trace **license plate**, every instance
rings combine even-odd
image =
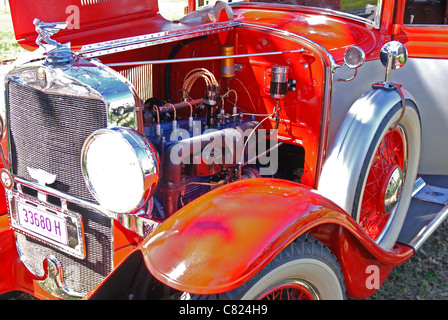
[[[82,216],[75,212],[48,204],[37,199],[13,190],[6,191],[10,224],[13,230],[78,258],[83,259],[86,257],[85,243]]]
[[[68,240],[67,225],[65,219],[59,217],[46,211],[40,210],[35,207],[21,202],[17,202],[17,212],[20,226],[32,232],[34,232],[44,237],[64,245],[68,245]]]

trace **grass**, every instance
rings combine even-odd
[[[448,255],[448,244],[445,237],[448,233],[448,221],[445,221],[427,241],[423,245],[410,260],[399,266],[395,267],[383,285],[370,299],[407,300],[444,300],[448,299],[448,262],[446,258]]]
[[[357,9],[365,7],[366,4],[377,5],[377,3],[380,1],[376,0],[341,0],[340,4],[341,8],[343,8],[346,10]]]
[[[10,13],[6,12],[2,12],[0,15],[0,61],[12,60],[18,57],[22,53],[26,51],[18,45],[14,35],[12,23]]]

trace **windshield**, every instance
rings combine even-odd
[[[377,25],[379,16],[379,9],[381,6],[381,0],[227,0],[228,4],[240,2],[253,2],[275,4],[296,5],[321,8],[334,10],[358,17],[367,22]],[[184,15],[185,8],[188,6],[190,1],[194,2],[197,9],[214,5],[217,0],[159,0],[159,9],[162,14],[163,15],[170,20],[178,19]]]
[[[251,0],[247,2],[278,3],[292,5],[298,5],[322,8],[335,10],[354,15],[370,21],[375,23],[381,0]]]

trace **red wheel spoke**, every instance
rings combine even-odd
[[[314,299],[313,295],[306,286],[298,283],[289,283],[285,284],[282,284],[278,286],[273,288],[260,297],[260,299],[269,300],[310,300]]]
[[[390,177],[391,172],[397,167],[403,169],[403,160],[405,156],[403,153],[403,138],[398,130],[388,131],[379,145],[372,162],[371,167],[366,180],[359,219],[359,223],[370,237],[375,240],[379,237],[387,223],[390,216],[384,209],[384,196]]]

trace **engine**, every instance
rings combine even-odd
[[[161,99],[151,98],[144,103],[145,134],[157,150],[161,161],[161,173],[158,191],[154,197],[155,205],[153,215],[161,219],[167,218],[180,208],[203,194],[220,185],[241,179],[260,177],[263,170],[260,166],[260,159],[265,158],[279,146],[275,136],[262,128],[259,122],[255,120],[255,115],[240,111],[236,103],[236,92],[229,89],[224,92],[213,74],[206,69],[198,68],[188,73],[181,89],[182,95],[181,101],[177,103],[167,103]],[[197,81],[205,83],[204,97],[195,99],[190,97],[189,92]],[[225,104],[231,104],[231,112],[225,112]],[[275,114],[265,114],[266,119]]]

